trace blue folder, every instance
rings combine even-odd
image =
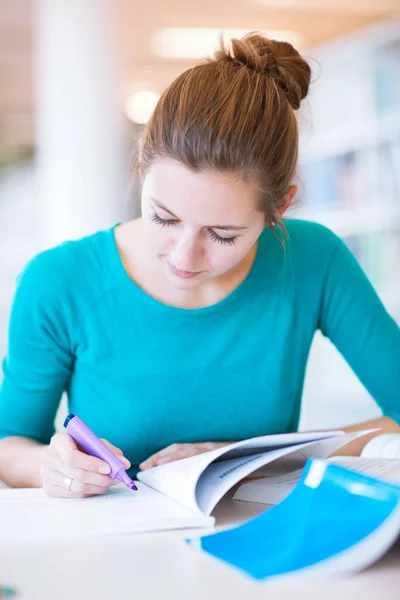
[[[358,571],[380,558],[395,541],[400,534],[400,487],[377,479],[360,474],[337,465],[316,459],[307,461],[302,477],[292,492],[280,503],[248,522],[233,529],[188,540],[189,544],[237,568],[256,579],[262,579],[311,569],[337,575],[341,573]]]

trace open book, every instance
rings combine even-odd
[[[0,491],[0,543],[23,542],[41,539],[72,538],[77,537],[212,526],[214,522],[211,512],[227,491],[251,473],[274,463],[278,469],[285,468],[286,464],[303,466],[308,458],[324,458],[350,441],[369,432],[345,433],[341,431],[328,432],[294,433],[258,437],[238,442],[195,456],[158,466],[139,473],[138,492],[133,492],[121,486],[113,487],[103,496],[84,499],[56,499],[48,497],[41,489],[15,490],[9,489]]]
[[[381,434],[369,441],[359,457],[349,456],[337,456],[327,459],[327,461],[369,476],[400,485],[400,434]],[[295,462],[291,462],[289,457],[282,469],[279,464],[265,468],[254,475],[254,480],[243,483],[234,495],[234,499],[272,505],[277,504],[286,498],[302,478],[303,468],[298,468]]]

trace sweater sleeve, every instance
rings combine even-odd
[[[24,436],[42,443],[48,443],[54,432],[54,421],[62,394],[66,390],[73,367],[73,354],[65,317],[64,297],[61,274],[57,264],[57,259],[52,251],[47,251],[34,258],[27,266],[18,279],[10,316],[7,355],[3,362],[3,378],[0,389],[0,438],[11,436]]]
[[[400,328],[393,318],[389,315],[371,284],[353,255],[341,239],[332,234],[333,250],[326,270],[320,310],[320,320],[319,327],[322,333],[330,339],[340,352],[368,391],[380,407],[384,415],[391,418],[400,424]]]

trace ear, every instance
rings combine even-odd
[[[285,196],[282,200],[279,207],[278,212],[279,219],[281,219],[286,211],[287,211],[293,200],[297,192],[297,186],[295,185],[291,185],[288,190],[287,194]]]

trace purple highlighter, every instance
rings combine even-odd
[[[114,479],[118,479],[124,483],[127,487],[133,490],[137,490],[137,487],[132,479],[128,475],[125,470],[124,464],[119,459],[83,422],[80,418],[71,413],[66,418],[64,422],[64,426],[69,434],[87,454],[94,456],[104,461],[110,466],[111,470],[109,476]]]

